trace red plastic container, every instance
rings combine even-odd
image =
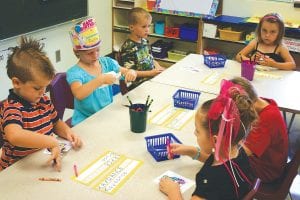
[[[156,4],[156,0],[147,0],[147,9],[150,11],[152,11]]]
[[[165,36],[175,38],[179,38],[179,36],[180,28],[176,27],[165,27]]]

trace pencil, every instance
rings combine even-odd
[[[44,181],[53,181],[60,182],[63,180],[59,178],[42,177],[37,180]]]

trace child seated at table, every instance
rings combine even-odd
[[[134,81],[136,77],[136,71],[122,67],[116,61],[108,57],[99,57],[99,50],[101,42],[95,20],[93,18],[89,18],[74,25],[70,33],[73,46],[74,55],[78,58],[78,62],[67,71],[67,81],[69,84],[74,97],[74,113],[72,119],[72,125],[74,126],[111,103],[113,100],[113,93],[112,86],[119,78],[117,74],[121,74],[125,77],[125,81]]]
[[[81,147],[81,140],[64,122],[60,120],[54,107],[49,98],[45,94],[46,88],[50,83],[55,74],[54,68],[49,59],[43,51],[42,45],[37,41],[22,37],[20,46],[12,48],[12,54],[8,56],[7,65],[7,73],[12,82],[13,88],[9,90],[9,95],[7,99],[1,103],[0,114],[0,134],[3,134],[4,142],[0,163],[0,171],[8,167],[17,161],[34,152],[42,148],[48,148],[52,152],[48,162],[53,162],[56,170],[60,171],[61,167],[61,162],[59,142],[53,135],[54,133],[61,137],[66,139],[71,142],[74,148]]]
[[[120,50],[120,64],[128,69],[132,69],[137,70],[137,79],[128,87],[128,91],[134,88],[140,84],[144,81],[150,78],[155,76],[160,73],[165,69],[160,66],[158,62],[154,60],[149,47],[149,43],[147,39],[149,33],[149,29],[152,21],[152,17],[149,12],[148,12],[142,8],[136,7],[130,10],[128,16],[128,22],[130,33],[127,40],[123,44]]]
[[[246,139],[244,144],[242,145],[249,158],[250,165],[256,177],[260,178],[261,182],[272,182],[277,180],[284,173],[285,165],[287,161],[288,155],[288,137],[286,125],[283,118],[281,113],[275,101],[271,99],[264,98],[258,97],[257,93],[251,83],[246,79],[239,77],[237,77],[231,80],[235,84],[241,86],[245,91],[253,102],[255,110],[259,114],[259,118],[256,123],[254,128],[250,131]]]
[[[268,66],[280,69],[287,70],[291,70],[295,69],[296,65],[294,60],[286,46],[282,42],[285,31],[284,23],[281,17],[276,13],[270,13],[261,18],[256,30],[256,34],[257,38],[253,40],[244,48],[236,55],[236,60],[240,62],[243,60],[250,60],[250,59],[254,61],[260,65]]]
[[[205,102],[197,111],[195,118],[195,133],[199,147],[187,146],[182,144],[172,143],[169,151],[173,154],[186,155],[205,163],[196,176],[196,188],[192,195],[192,199],[219,199],[226,200],[241,199],[251,190],[252,186],[253,177],[245,151],[241,148],[239,144],[247,134],[253,122],[257,116],[250,99],[241,87],[230,82],[224,80],[220,94],[216,99]],[[159,189],[168,196],[168,199],[182,199],[179,184],[168,178],[162,178],[159,185]]]

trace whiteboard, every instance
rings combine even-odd
[[[211,14],[211,10],[212,6],[214,0],[158,0],[157,3],[157,7],[164,10],[168,10],[184,12],[189,12],[207,15]]]

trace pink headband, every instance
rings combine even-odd
[[[219,126],[219,130],[217,136],[217,142],[215,148],[215,156],[216,160],[220,160],[220,151],[229,159],[229,148],[231,145],[231,141],[237,137],[239,131],[240,125],[240,114],[238,109],[233,99],[231,98],[238,94],[246,94],[240,85],[235,84],[230,81],[226,80],[222,80],[221,84],[221,88],[219,96],[215,99],[210,108],[208,112],[208,117],[210,133],[212,136],[211,121],[219,119],[221,116],[221,122]]]

